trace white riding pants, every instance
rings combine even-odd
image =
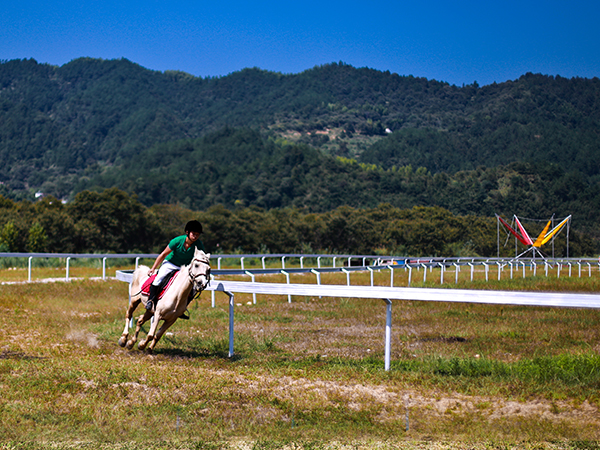
[[[152,285],[157,286],[165,279],[165,277],[171,273],[180,269],[180,267],[168,261],[164,261],[158,271],[156,278],[153,280]]]

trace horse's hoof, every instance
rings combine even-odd
[[[127,343],[126,347],[129,351],[130,350],[134,347],[135,343],[135,341],[131,340],[130,339]]]
[[[119,346],[121,347],[125,347],[127,343],[127,340],[128,336],[124,335],[118,341]]]
[[[142,342],[141,341],[138,345],[138,349],[142,351],[146,348],[146,343]]]
[[[149,347],[146,350],[146,354],[151,355],[153,354],[153,349]]]

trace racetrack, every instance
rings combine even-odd
[[[199,442],[217,447],[260,444],[269,448],[281,448],[276,443],[300,447],[395,448],[405,444],[418,448],[438,448],[443,441],[452,448],[475,448],[493,445],[545,448],[573,448],[575,442],[598,440],[599,335],[600,314],[595,310],[509,306],[450,304],[435,302],[406,302],[394,309],[391,371],[383,371],[384,310],[380,300],[341,298],[295,298],[289,304],[286,296],[260,295],[254,305],[250,295],[236,295],[236,359],[227,358],[228,304],[226,296],[218,295],[213,309],[208,294],[192,304],[190,321],[178,321],[151,357],[137,350],[127,351],[117,346],[127,298],[125,282],[78,280],[67,283],[36,283],[4,286],[0,293],[1,316],[0,403],[3,412],[2,441],[82,443],[112,442],[142,447],[143,442],[167,440],[171,448],[198,448]]]

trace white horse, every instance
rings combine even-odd
[[[135,310],[142,300],[146,301],[149,295],[142,293],[142,286],[148,278],[149,267],[140,265],[133,273],[133,279],[130,285],[130,302],[127,310],[125,328],[119,340],[119,345],[131,350],[135,344],[142,325],[153,316],[154,317],[146,338],[139,343],[138,347],[141,351],[147,348],[147,352],[151,353],[159,340],[168,328],[186,311],[189,297],[194,288],[196,292],[200,292],[208,286],[210,279],[210,253],[206,254],[201,250],[196,249],[192,262],[187,266],[182,266],[178,274],[160,300],[156,302],[155,308],[148,310],[138,318],[135,332],[132,338],[128,340],[129,336],[129,325]],[[161,320],[165,321],[157,333],[158,324]]]

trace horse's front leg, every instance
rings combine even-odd
[[[154,349],[154,348],[160,339],[166,331],[177,319],[177,317],[174,318],[168,321],[165,320],[163,324],[154,337],[150,343],[148,350],[147,348],[148,353],[152,353]]]
[[[163,319],[159,313],[155,311],[153,319],[151,325],[147,334],[146,338],[141,341],[138,345],[138,349],[142,350],[146,349],[147,345],[152,343],[158,327],[158,323]]]
[[[125,347],[127,343],[129,335],[129,330],[132,317],[135,310],[141,301],[141,296],[136,299],[131,301],[126,312],[125,325],[123,332],[118,342],[121,347]]]
[[[139,317],[136,323],[136,328],[134,334],[128,342],[126,348],[130,350],[132,349],[137,341],[138,336],[142,326],[146,322],[152,317],[152,313],[150,311],[146,310],[144,314]]]

